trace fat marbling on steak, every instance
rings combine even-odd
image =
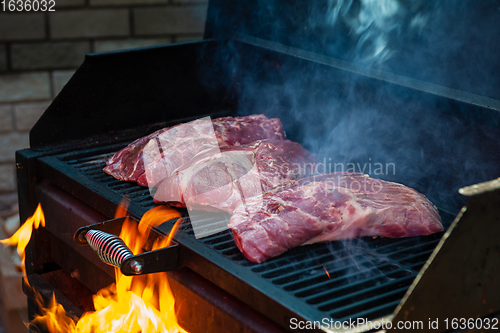
[[[218,149],[218,146],[238,146],[262,139],[284,139],[285,135],[281,121],[277,118],[268,118],[263,115],[251,115],[242,117],[224,117],[215,119],[211,121],[206,118],[162,129],[136,140],[112,156],[106,163],[105,172],[120,180],[136,182],[142,186],[154,187],[159,182],[199,153],[212,149]]]
[[[375,179],[361,173],[333,173],[325,175],[310,177],[288,183],[282,187],[249,199],[235,209],[229,225],[238,247],[250,261],[259,263],[267,259],[281,254],[291,248],[305,244],[367,236],[378,236],[392,238],[427,235],[444,230],[439,214],[435,206],[422,194],[401,184]]]
[[[209,151],[199,154],[187,164],[177,170],[170,176],[164,179],[158,187],[153,200],[158,203],[166,202],[173,206],[207,210],[214,208],[231,213],[242,201],[294,179],[314,174],[315,156],[298,144],[288,140],[260,140],[247,145],[220,147],[220,153]]]

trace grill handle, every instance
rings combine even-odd
[[[99,258],[105,263],[115,267],[120,268],[124,262],[134,256],[131,250],[126,245],[120,237],[98,230],[90,229],[85,232],[83,236],[92,249],[96,252]],[[143,269],[143,265],[137,260],[129,261],[131,270],[137,274],[141,273]]]
[[[101,261],[109,265],[119,268],[122,273],[127,276],[147,274],[175,270],[179,269],[179,244],[172,240],[172,245],[165,248],[152,251],[147,251],[138,255],[134,255],[121,238],[111,232],[116,232],[120,230],[124,219],[120,218],[88,226],[78,229],[74,237],[76,242],[81,245],[89,245],[97,254]],[[164,237],[162,234],[158,237]]]

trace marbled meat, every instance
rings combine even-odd
[[[136,140],[112,156],[106,163],[105,172],[120,180],[135,182],[142,186],[154,187],[161,181],[198,154],[208,150],[217,149],[221,146],[238,146],[247,144],[257,140],[266,139],[284,139],[285,135],[281,121],[277,118],[268,118],[263,115],[252,115],[241,117],[225,117],[214,119],[210,121],[205,118],[159,130],[151,134]]]
[[[299,144],[288,140],[260,140],[247,145],[221,147],[219,154],[209,151],[198,155],[188,164],[180,168],[170,176],[165,179],[159,185],[153,199],[158,203],[166,202],[174,206],[195,209],[210,210],[214,208],[231,213],[242,201],[278,186],[282,185],[290,180],[314,174],[315,165],[315,157]]]
[[[334,173],[325,175],[309,177],[291,182],[262,195],[250,198],[236,208],[230,220],[229,228],[233,231],[234,238],[238,247],[250,261],[259,263],[269,258],[277,256],[294,247],[305,244],[367,236],[376,236],[392,238],[427,235],[443,230],[440,216],[435,206],[422,194],[402,184],[375,179],[361,173]]]

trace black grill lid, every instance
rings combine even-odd
[[[355,0],[326,0],[304,1],[274,0],[240,1],[228,0],[210,0],[204,38],[237,38],[238,33],[247,35],[366,66],[484,96],[500,99],[500,76],[494,74],[500,72],[499,44],[497,40],[500,33],[500,13],[498,2],[494,0],[478,1],[471,0],[459,1],[410,1],[388,0],[373,1]]]
[[[229,82],[220,66],[213,65],[214,58],[204,57],[211,54],[218,43],[202,42],[194,42],[179,45],[152,47],[129,51],[121,51],[87,55],[84,62],[32,129],[30,133],[30,147],[35,150],[47,150],[61,148],[102,145],[107,143],[132,139],[149,133],[164,126],[173,119],[189,119],[201,117],[209,112],[216,112],[230,108],[231,96],[225,96],[228,91],[224,86]],[[212,71],[210,85],[205,85],[199,76],[201,64]]]

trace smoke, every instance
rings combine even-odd
[[[500,177],[500,131],[485,119],[499,119],[494,110],[482,110],[414,89],[370,78],[371,70],[376,69],[489,97],[500,98],[500,50],[495,41],[500,35],[500,7],[490,0],[476,4],[472,1],[344,0],[305,1],[262,0],[253,5],[246,4],[240,12],[237,4],[222,9],[216,21],[220,32],[235,32],[329,57],[335,61],[327,65],[319,55],[316,62],[309,61],[285,47],[279,52],[251,45],[235,42],[222,42],[211,63],[220,65],[229,73],[228,92],[234,99],[234,112],[240,115],[259,113],[280,118],[290,140],[298,142],[318,156],[325,166],[343,166],[345,171],[353,164],[358,172],[366,165],[365,172],[373,177],[404,184],[426,195],[440,209],[445,229],[467,200],[457,192],[460,187]],[[326,280],[324,269],[334,275],[337,270],[350,283],[372,276],[381,275],[381,284],[392,278],[384,269],[391,266],[372,260],[368,244],[361,240],[341,242],[348,250],[362,249],[357,255],[336,258],[315,268],[314,273]],[[361,74],[335,67],[343,61],[354,63]],[[202,73],[202,80],[210,87],[212,67]],[[376,173],[377,165],[395,165],[388,172]],[[292,250],[307,256],[309,248]],[[421,239],[415,238],[409,241],[419,245]],[[296,261],[299,267],[304,258]]]
[[[329,0],[327,21],[333,28],[341,19],[349,28],[349,33],[354,35],[357,40],[355,58],[359,61],[366,64],[375,63],[381,63],[389,59],[395,51],[389,47],[389,35],[401,29],[401,16],[404,16],[404,10],[397,0],[362,0],[358,3],[353,0]],[[410,27],[417,29],[425,23],[426,19],[421,15],[417,14],[411,20]]]
[[[500,96],[500,71],[498,46],[492,41],[500,35],[498,11],[491,11],[492,1],[488,0],[476,6],[471,1],[341,0],[307,1],[262,0],[253,2],[225,2],[220,15],[213,20],[223,38],[235,33],[258,38],[252,45],[230,39],[222,41],[214,54],[209,46],[203,56],[209,65],[201,73],[201,79],[209,88],[220,65],[228,75],[227,96],[233,100],[233,112],[239,115],[261,113],[281,119],[289,140],[298,142],[318,156],[327,173],[330,166],[342,167],[347,171],[364,171],[373,177],[404,184],[422,193],[439,208],[445,230],[467,200],[457,192],[460,187],[500,177],[500,131],[487,123],[486,119],[500,119],[495,111],[481,109],[381,79],[372,79],[374,69],[490,97]],[[287,255],[271,259],[255,267],[256,272],[299,297],[307,297],[309,302],[330,314],[343,306],[340,302],[350,302],[367,290],[393,292],[393,280],[401,281],[397,285],[403,293],[425,261],[440,235],[413,237],[403,240],[356,239],[294,247]],[[310,52],[319,56],[309,58],[296,49]],[[395,167],[379,173],[378,165]],[[351,314],[339,313],[332,317],[341,318]],[[272,269],[270,273],[262,273],[267,266]],[[290,276],[298,280],[291,283]],[[220,230],[211,228],[210,233]]]
[[[460,187],[495,178],[500,175],[500,135],[498,130],[487,125],[487,119],[495,116],[493,110],[485,117],[474,109],[424,93],[342,70],[330,66],[312,63],[295,56],[289,56],[237,43],[224,43],[215,59],[221,59],[231,78],[230,88],[237,100],[237,113],[242,114],[262,113],[282,120],[289,139],[298,142],[316,154],[328,166],[343,166],[345,171],[353,164],[357,172],[366,164],[368,173],[377,178],[403,183],[425,194],[440,208],[456,214],[466,200],[457,193]],[[245,6],[239,16],[236,7],[229,9],[235,18],[230,27],[240,33],[351,62],[368,72],[373,68],[492,97],[500,91],[500,76],[494,74],[496,68],[500,69],[500,58],[495,56],[493,39],[500,34],[500,26],[491,24],[500,20],[499,4],[489,0],[478,5],[472,1],[332,0],[313,2],[290,2],[278,0],[268,0]],[[374,173],[379,165],[394,165],[395,172]]]

